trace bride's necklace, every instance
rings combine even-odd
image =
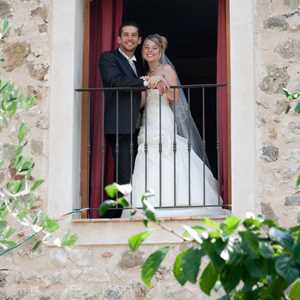
[[[160,63],[156,65],[151,68],[150,66],[149,68],[149,74],[153,74],[160,68],[162,64]]]

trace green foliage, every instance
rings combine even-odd
[[[142,232],[130,237],[128,241],[129,246],[132,251],[136,251],[140,246],[144,240],[150,236],[152,232],[150,231],[144,231]]]
[[[284,95],[287,97],[290,102],[294,103],[294,110],[295,112],[300,114],[300,91],[296,91],[292,92],[288,91],[285,87],[283,90]],[[300,175],[298,175],[296,182],[296,188],[300,188]],[[289,112],[290,107],[290,105],[288,110]]]
[[[184,226],[185,232],[180,234],[168,229],[163,223],[155,218],[147,218],[146,211],[150,208],[144,204],[143,213],[148,222],[152,222],[180,238],[185,244],[178,253],[173,264],[173,273],[176,280],[182,285],[188,283],[197,284],[205,294],[210,295],[221,287],[225,295],[220,299],[237,300],[255,299],[259,300],[300,299],[300,226],[284,229],[273,221],[265,219],[261,216],[256,217],[252,216],[242,220],[235,216],[229,216],[222,222],[217,222],[206,218],[193,227]],[[164,248],[156,251],[149,256],[142,267],[142,280],[147,287],[151,287],[151,281],[170,248]],[[136,250],[150,233],[146,231],[129,238],[129,245],[132,250]],[[201,261],[207,262],[201,266]],[[151,210],[155,216],[155,211]]]
[[[62,245],[63,247],[67,247],[69,248],[74,246],[77,241],[77,235],[70,232],[67,232],[63,237],[62,241]]]
[[[156,273],[167,254],[169,250],[169,247],[164,247],[157,250],[150,255],[143,264],[141,274],[143,281],[147,287],[151,287],[151,281],[155,273]]]
[[[29,129],[23,122],[19,127],[17,135],[17,143],[15,149],[15,155],[11,161],[0,161],[0,165],[1,171],[5,173],[7,180],[0,189],[0,256],[4,255],[26,244],[31,244],[32,252],[39,248],[38,247],[44,243],[51,242],[51,237],[60,228],[58,220],[49,217],[39,209],[38,198],[38,189],[44,181],[43,179],[35,179],[32,175],[34,168],[34,161],[26,156],[24,150],[27,144],[26,139]],[[11,81],[0,80],[0,129],[4,129],[8,123],[16,114],[29,109],[36,103],[36,98],[24,96]],[[73,246],[77,239],[76,235],[68,233],[61,239],[55,239],[56,244],[65,247],[69,247]],[[0,38],[2,38],[8,33],[9,27],[7,20],[4,20],[0,26]]]
[[[108,199],[103,201],[100,205],[98,209],[98,210],[100,217],[106,217],[108,212],[113,209],[120,208],[125,208],[129,207],[129,204],[125,197],[118,197],[118,194],[121,194],[126,195],[131,192],[131,186],[129,185],[120,185],[116,183],[112,183],[114,184],[108,185],[105,187],[105,191],[108,197],[113,199]]]
[[[0,129],[7,126],[9,120],[18,112],[29,109],[35,105],[36,101],[36,97],[32,96],[28,97],[23,95],[15,86],[12,82],[0,79]],[[22,132],[26,129],[20,128]]]
[[[300,279],[297,279],[292,285],[290,291],[289,296],[291,300],[300,300]]]
[[[8,19],[6,18],[4,18],[1,23],[0,26],[0,40],[3,40],[7,35],[10,29],[10,25]]]

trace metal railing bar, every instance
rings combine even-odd
[[[176,95],[176,88],[173,88],[174,106],[174,132],[173,130],[174,137],[173,144],[174,162],[174,197],[174,207],[178,206],[177,205],[176,192],[176,152],[177,148],[176,139],[177,130],[176,121],[176,101],[175,103]]]
[[[162,205],[162,125],[161,127],[162,120],[161,116],[162,102],[162,97],[160,93],[159,98],[159,207],[163,206]]]
[[[106,91],[114,91],[118,90],[121,91],[140,90],[146,90],[146,88],[144,87],[104,87],[100,88],[79,88],[74,90],[77,92],[94,92],[103,90]],[[213,88],[227,86],[229,85],[225,83],[220,83],[222,84],[200,84],[182,85],[178,85],[170,86],[170,88],[191,88],[189,89],[198,88]]]
[[[205,125],[206,127],[205,120],[205,88],[202,88],[202,133],[203,145],[204,153],[206,153],[206,130]],[[203,157],[203,204],[205,207],[206,199],[206,189],[205,174],[206,166],[205,157]]]
[[[191,121],[191,117],[189,114],[189,118],[188,135],[188,171],[188,188],[189,206],[191,206],[191,135],[190,129]],[[188,88],[188,94],[187,92],[188,100],[188,106],[190,112],[190,88]]]
[[[134,148],[133,141],[133,92],[131,89],[130,94],[130,175],[130,183],[132,186],[132,182],[133,166],[133,150],[134,152],[133,146]],[[132,192],[130,195],[130,203],[132,207]]]
[[[116,165],[116,182],[119,183],[119,92],[120,91],[116,90],[116,138],[115,145]],[[118,195],[115,196],[118,197]]]
[[[102,187],[101,194],[100,198],[101,200],[100,204],[101,203],[104,201],[104,169],[105,163],[104,165],[105,159],[105,153],[106,151],[105,136],[103,132],[103,142],[101,146],[101,156],[102,154],[101,161],[101,189]],[[104,112],[105,103],[104,96],[104,92],[102,92],[102,111]],[[104,128],[104,118],[102,118],[102,128]]]

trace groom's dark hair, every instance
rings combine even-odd
[[[123,22],[120,27],[119,30],[119,36],[121,36],[123,28],[126,26],[132,26],[137,28],[138,34],[140,37],[141,35],[140,28],[138,24],[136,22],[132,21],[125,21],[127,22]]]

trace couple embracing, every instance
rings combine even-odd
[[[199,215],[197,209],[189,209],[173,208],[170,212],[168,208],[173,207],[213,205],[218,205],[217,185],[210,169],[200,135],[193,120],[184,94],[181,88],[169,88],[180,84],[174,67],[165,55],[167,44],[166,38],[158,34],[149,35],[144,40],[142,46],[142,57],[148,68],[147,74],[141,74],[141,68],[135,57],[135,51],[138,45],[142,43],[138,25],[132,22],[121,24],[118,39],[119,48],[113,51],[103,53],[100,58],[100,70],[104,87],[126,87],[137,88],[131,92],[122,90],[118,92],[109,90],[105,92],[105,109],[104,130],[107,143],[111,146],[118,176],[117,180],[119,184],[127,184],[132,178],[132,206],[141,207],[141,197],[145,191],[145,178],[147,182],[147,188],[155,191],[155,196],[150,200],[154,206],[163,207],[158,211],[158,216],[184,216]],[[138,122],[141,109],[144,109],[141,122]],[[145,142],[147,146],[147,155],[145,151]]]

